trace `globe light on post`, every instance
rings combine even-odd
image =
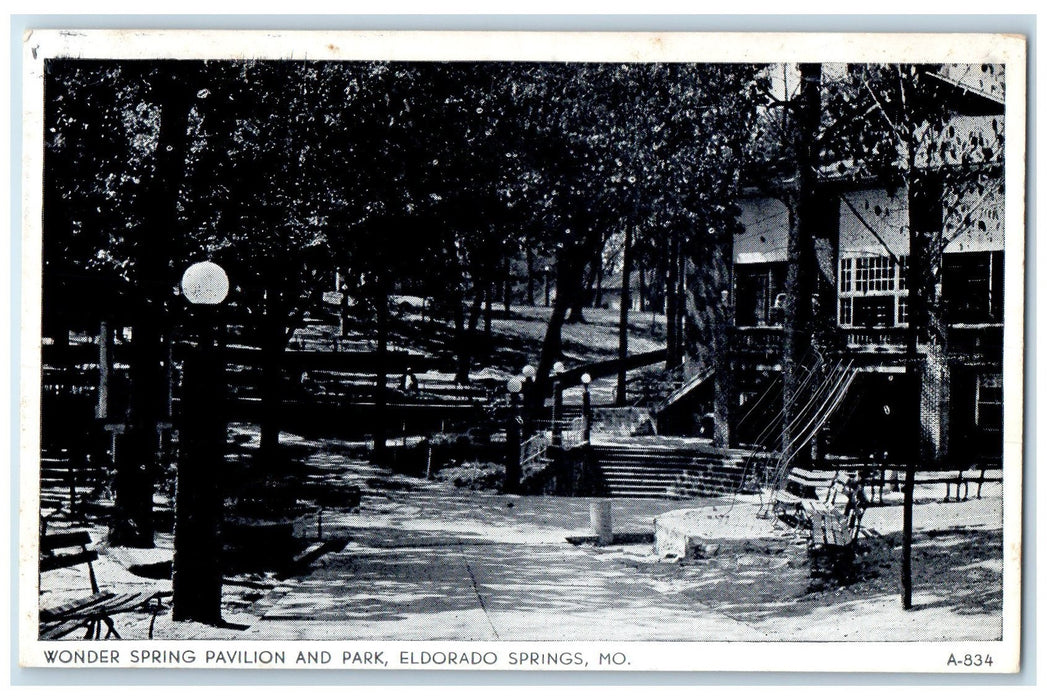
[[[188,319],[195,344],[186,346],[182,366],[182,403],[176,492],[172,586],[172,616],[174,620],[221,625],[222,569],[222,545],[220,534],[222,520],[223,496],[217,474],[224,463],[226,427],[222,406],[225,391],[224,362],[220,337],[224,327],[219,306],[229,294],[229,281],[224,270],[213,262],[197,262],[186,268],[181,281],[181,292],[193,307]]]
[[[524,382],[522,377],[512,377],[507,382],[506,386],[509,393],[509,408],[506,420],[506,447],[504,485],[504,492],[509,493],[515,493],[519,487],[521,467],[521,437],[522,419],[520,415],[519,404],[520,393],[523,389]]]
[[[588,373],[584,373],[580,379],[583,388],[582,403],[582,442],[589,445],[591,437],[591,406],[590,385],[593,377]]]
[[[562,426],[563,404],[563,386],[561,380],[561,374],[565,371],[565,367],[562,362],[558,361],[552,366],[553,374],[553,400],[551,420],[551,442],[552,446],[558,447],[562,445]]]
[[[523,393],[522,400],[524,405],[523,410],[523,431],[525,436],[530,436],[532,430],[531,417],[532,403],[532,395],[534,388],[537,372],[534,366],[528,364],[522,368],[521,373],[523,381],[522,391]]]
[[[185,271],[182,277],[181,284],[182,293],[190,303],[200,305],[216,305],[221,303],[226,299],[229,289],[229,280],[223,268],[217,264],[209,261],[193,263]]]

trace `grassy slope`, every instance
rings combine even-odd
[[[513,306],[507,317],[499,306],[494,310],[492,322],[492,341],[489,362],[483,357],[483,320],[478,325],[476,363],[510,371],[518,371],[520,365],[537,360],[546,330],[550,309],[543,307]],[[565,324],[563,332],[564,354],[571,364],[616,358],[618,349],[618,311],[614,309],[585,309],[586,323]],[[453,355],[453,328],[451,320],[422,318],[421,314],[412,310],[397,316],[391,338],[391,347],[435,355]],[[629,353],[634,354],[663,348],[665,335],[664,316],[656,316],[652,334],[652,313],[634,313],[630,315]],[[328,319],[311,319],[305,327],[297,332],[291,347],[300,346],[307,349],[334,349],[337,326]],[[368,324],[360,323],[354,326],[349,344],[342,341],[341,348],[365,350],[373,348],[373,334]]]

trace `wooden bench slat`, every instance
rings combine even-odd
[[[79,614],[84,608],[88,608],[113,597],[115,594],[109,591],[103,591],[91,596],[66,603],[40,611],[39,616],[41,621],[54,621],[62,619],[72,614]]]
[[[89,621],[82,619],[71,619],[56,624],[46,625],[41,625],[39,636],[40,640],[57,640],[67,635],[78,628],[86,626]]]
[[[47,556],[43,556],[40,561],[40,571],[45,572],[92,562],[98,560],[98,555],[97,551],[87,550],[82,552],[67,554],[60,554]]]
[[[126,607],[130,603],[140,594],[116,594],[106,599],[98,601],[93,605],[81,609],[76,612],[77,615],[87,617],[102,617],[131,609]]]
[[[133,611],[138,609],[144,604],[150,600],[155,598],[159,599],[158,594],[154,591],[129,594],[121,601],[108,601],[105,605],[106,609],[110,614],[114,614]]]
[[[47,551],[76,546],[84,546],[91,543],[90,533],[86,531],[71,531],[42,536],[40,539],[40,547],[41,551]]]

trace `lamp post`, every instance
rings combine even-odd
[[[181,286],[183,295],[190,304],[190,316],[196,338],[196,345],[190,348],[183,362],[183,388],[175,510],[172,616],[174,620],[188,620],[212,624],[221,624],[221,542],[219,533],[223,500],[217,477],[224,460],[225,423],[224,414],[224,368],[217,331],[217,310],[228,294],[229,282],[223,269],[210,261],[192,264],[184,273]]]
[[[586,373],[581,376],[581,380],[583,389],[582,402],[582,440],[584,444],[589,445],[591,436],[591,407],[590,386],[592,379],[590,374]]]
[[[535,402],[533,395],[536,384],[536,377],[537,371],[532,365],[528,364],[521,369],[523,416],[522,420],[523,430],[523,435],[525,438],[530,437],[533,431],[532,412]]]
[[[553,366],[553,400],[551,422],[551,445],[558,447],[562,445],[562,429],[561,422],[563,411],[563,388],[561,382],[561,374],[565,371],[565,367],[563,363],[558,361]]]
[[[507,383],[507,389],[509,393],[509,408],[506,426],[506,459],[504,489],[506,493],[517,493],[519,485],[521,468],[521,429],[523,421],[520,415],[520,394],[523,388],[523,380],[519,377],[511,377]]]

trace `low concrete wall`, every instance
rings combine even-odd
[[[654,518],[655,531],[654,546],[656,554],[661,557],[696,558],[707,558],[729,553],[774,553],[784,551],[792,542],[792,535],[786,531],[773,529],[773,519],[757,518],[759,507],[754,504],[743,503],[731,507],[719,505],[671,511]]]

